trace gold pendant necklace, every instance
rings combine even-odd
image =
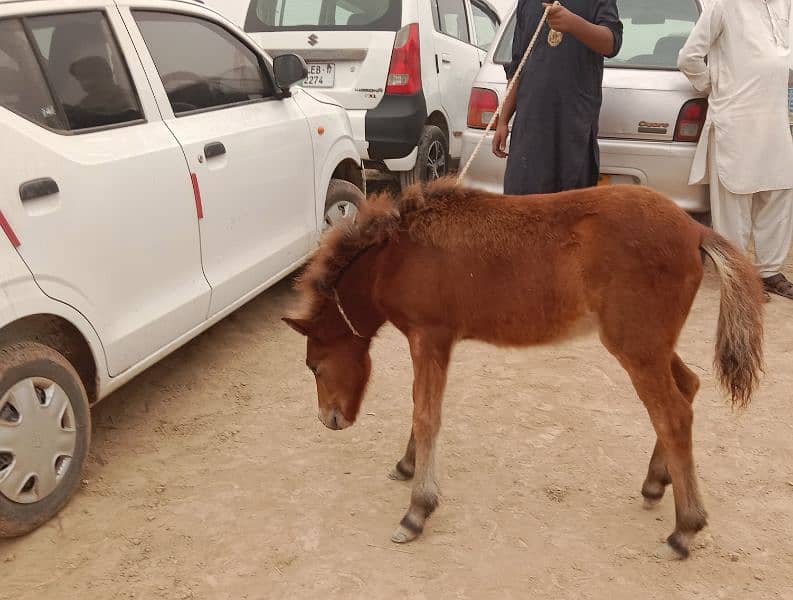
[[[548,37],[548,44],[552,47],[556,47],[560,45],[563,39],[563,33],[555,30],[551,28]]]

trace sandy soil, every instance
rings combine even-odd
[[[653,513],[642,510],[639,491],[654,439],[649,421],[625,374],[594,338],[541,349],[506,351],[467,342],[456,350],[447,397],[439,456],[443,502],[422,539],[404,547],[388,541],[408,502],[409,487],[385,477],[403,449],[409,429],[411,373],[405,340],[393,329],[385,330],[373,347],[374,379],[357,426],[341,433],[331,432],[318,423],[312,379],[304,366],[303,341],[278,321],[292,297],[288,282],[279,285],[106,400],[94,412],[93,450],[80,491],[58,519],[26,538],[0,544],[0,598],[13,600],[88,599],[442,598],[465,599],[496,598],[793,598],[793,305],[777,299],[768,306],[768,374],[753,406],[743,414],[732,413],[715,389],[711,373],[717,305],[717,280],[709,273],[681,341],[680,355],[702,376],[703,388],[696,402],[696,454],[711,525],[689,562],[663,563],[651,555],[674,525],[671,493]]]

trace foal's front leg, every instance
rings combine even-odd
[[[392,542],[403,543],[415,539],[423,530],[426,520],[437,507],[439,496],[437,483],[435,477],[435,443],[440,428],[442,403],[452,342],[451,336],[441,332],[423,332],[409,336],[410,345],[414,368],[414,382],[413,391],[414,403],[412,440],[414,444],[415,458],[414,479],[410,507],[392,536]]]

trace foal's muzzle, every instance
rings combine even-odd
[[[352,423],[347,420],[342,414],[340,410],[336,408],[333,408],[328,410],[320,410],[319,415],[319,420],[328,428],[332,430],[342,430],[350,426]]]

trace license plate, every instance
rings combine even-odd
[[[600,175],[599,178],[597,186],[605,186],[610,184],[610,176],[608,175]]]
[[[304,83],[305,87],[326,88],[334,87],[335,83],[335,63],[312,63],[307,65],[308,69],[308,75]]]

